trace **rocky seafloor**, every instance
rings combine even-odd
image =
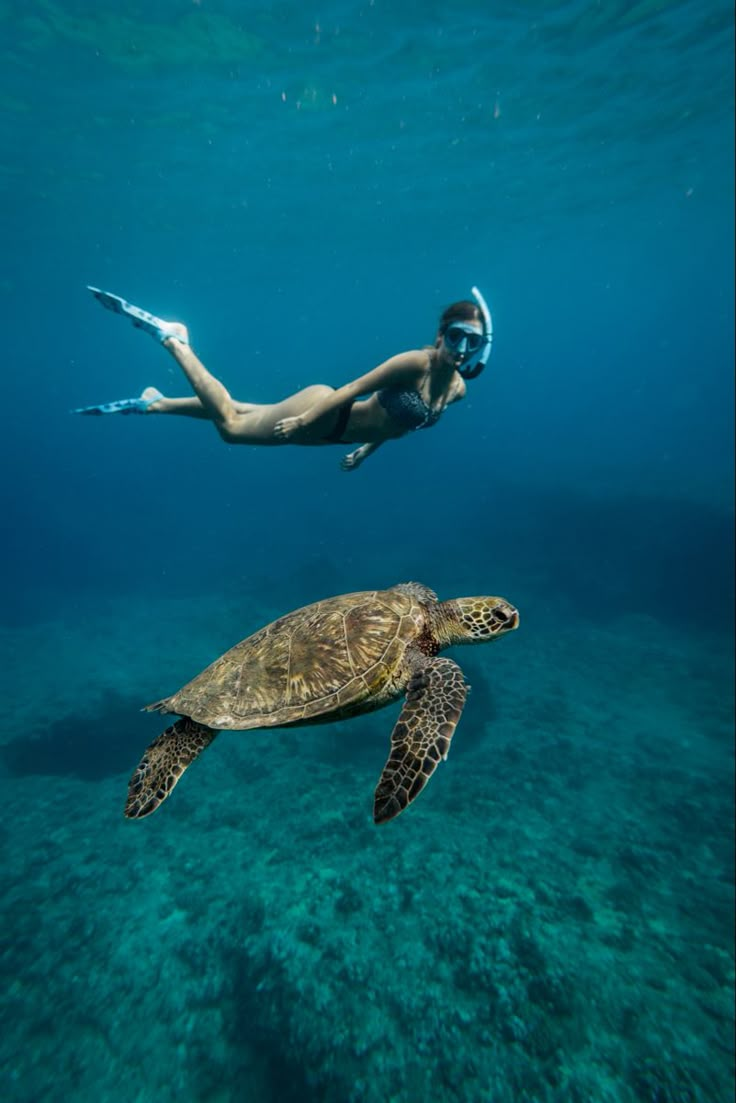
[[[172,690],[239,635],[230,606],[204,599],[145,603],[108,601],[34,625],[4,630],[4,696],[15,703],[2,738],[3,845],[1,1094],[6,1103],[34,1100],[237,1103],[716,1103],[733,1097],[733,766],[730,649],[722,637],[675,636],[653,618],[597,625],[568,617],[531,620],[494,647],[453,651],[474,687],[448,757],[417,802],[397,820],[379,829],[371,823],[371,796],[387,751],[394,709],[330,727],[221,735],[154,816],[138,823],[121,818],[127,778],[162,720],[136,712],[146,700]],[[250,607],[253,628],[282,610]]]

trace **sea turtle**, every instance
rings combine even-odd
[[[421,791],[441,760],[445,759],[468,692],[461,668],[449,658],[436,658],[438,652],[450,645],[494,640],[519,625],[518,611],[500,597],[469,597],[440,602],[432,589],[411,581],[386,590],[353,593],[322,600],[285,615],[233,647],[175,694],[147,706],[147,710],[181,716],[149,745],[130,780],[125,815],[129,818],[143,818],[159,808],[186,769],[222,729],[239,730],[330,722],[378,709],[405,694],[405,702],[392,732],[391,749],[374,795],[374,821],[381,824],[400,814]]]

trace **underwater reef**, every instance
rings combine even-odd
[[[671,637],[655,620],[615,623],[532,621],[491,654],[460,652],[473,689],[449,756],[415,804],[393,823],[378,829],[371,823],[371,795],[387,753],[392,710],[323,728],[225,734],[188,772],[162,810],[138,824],[121,818],[128,775],[162,719],[136,712],[150,683],[164,690],[219,646],[209,634],[233,613],[205,600],[162,602],[156,622],[129,602],[78,618],[78,636],[62,621],[14,631],[16,665],[5,672],[26,704],[0,749],[6,796],[2,830],[5,845],[3,1099],[96,1099],[357,1103],[485,1100],[495,1103],[711,1103],[731,1097],[733,1022],[733,877],[730,704],[719,690],[729,680],[725,653]],[[29,654],[57,655],[43,702],[32,696]],[[198,630],[189,635],[170,630],[186,623]]]

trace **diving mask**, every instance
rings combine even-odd
[[[478,352],[484,345],[486,339],[484,333],[471,324],[460,322],[450,323],[443,335],[445,343],[450,350],[466,355]]]

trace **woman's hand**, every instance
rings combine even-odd
[[[304,415],[296,415],[298,416],[287,417],[280,420],[275,424],[273,432],[275,437],[281,440],[286,441],[293,437],[300,429],[304,427]]]
[[[345,471],[349,471],[357,469],[368,455],[370,455],[372,450],[368,445],[362,445],[357,449],[343,457],[340,464],[341,469]]]

